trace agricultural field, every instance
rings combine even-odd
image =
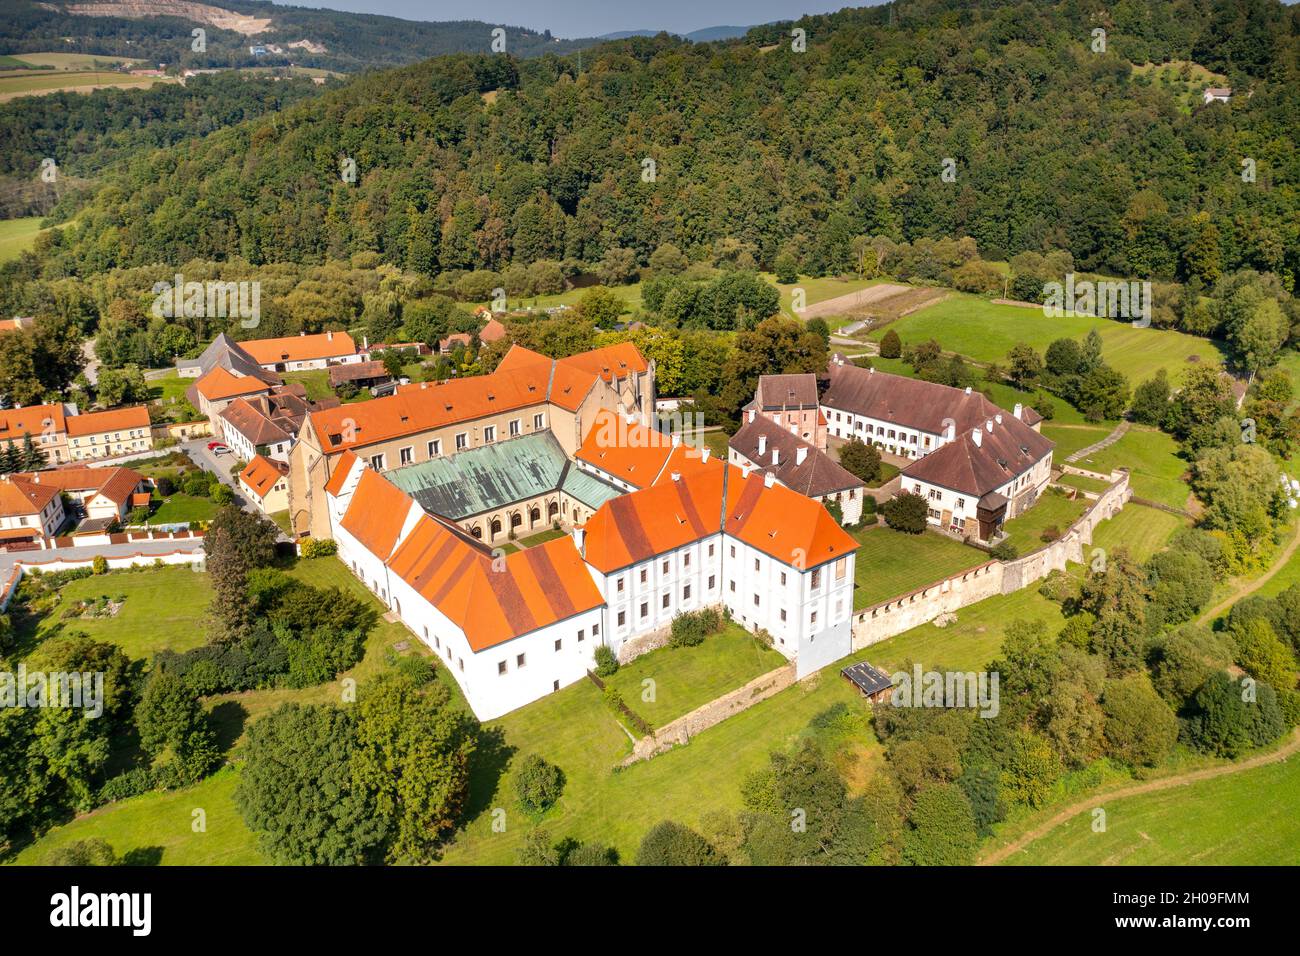
[[[56,52],[40,52],[38,53],[21,53],[11,57],[4,57],[4,61],[13,61],[16,65],[11,65],[7,62],[0,62],[0,67],[7,69],[30,69],[50,67],[57,71],[72,71],[111,70],[122,64],[137,64],[143,62],[137,59],[108,55]]]
[[[945,350],[959,353],[981,362],[1004,362],[1011,347],[1023,341],[1042,353],[1053,340],[1063,337],[1080,339],[1095,327],[1103,341],[1102,357],[1134,385],[1152,376],[1158,368],[1165,368],[1174,384],[1180,382],[1183,369],[1193,361],[1220,364],[1224,355],[1214,342],[1175,331],[1134,327],[1129,323],[1110,319],[1079,316],[1046,317],[1040,309],[994,303],[973,295],[955,293],[948,298],[888,325],[907,343],[935,338]],[[871,337],[877,341],[885,330],[874,331]]]
[[[86,92],[104,88],[148,86],[164,82],[176,82],[172,77],[134,76],[116,71],[45,71],[18,70],[0,72],[0,103],[27,95],[41,95],[59,91]]]
[[[861,609],[887,599],[936,582],[950,575],[984,563],[990,559],[986,553],[938,533],[929,531],[916,535],[894,530],[881,523],[852,533],[862,546],[856,554],[854,608]]]
[[[1300,863],[1300,817],[1293,811],[1300,799],[1300,759],[1295,758],[1165,790],[1108,801],[1099,796],[1097,804],[1107,811],[1105,832],[1093,832],[1091,813],[1081,813],[1050,831],[1006,862],[1017,865],[1293,865]]]

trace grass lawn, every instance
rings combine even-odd
[[[949,575],[981,564],[989,560],[988,554],[930,530],[918,535],[900,532],[879,524],[852,533],[862,546],[856,554],[854,609],[860,609],[935,582]]]
[[[760,273],[760,278],[777,288],[780,294],[780,306],[782,311],[793,315],[792,295],[795,288],[803,288],[805,296],[805,305],[813,305],[826,300],[849,294],[886,281],[881,279],[842,278],[833,276],[823,277],[800,276],[796,283],[788,284],[778,283],[774,273]]]
[[[113,572],[72,581],[61,589],[62,601],[53,613],[38,621],[31,636],[38,640],[53,636],[62,631],[83,631],[95,639],[117,644],[131,658],[147,660],[163,648],[184,651],[204,644],[207,639],[205,621],[212,594],[207,575],[193,571],[189,566],[175,566],[136,571]],[[60,612],[74,601],[99,598],[102,594],[112,600],[120,596],[127,597],[122,609],[114,617],[61,619]]]
[[[148,859],[155,858],[164,865],[257,865],[269,862],[257,849],[255,835],[247,829],[232,799],[238,776],[233,769],[224,769],[190,788],[166,792],[152,792],[117,802],[55,829],[17,855],[16,863],[32,865],[44,863],[52,850],[74,841],[97,837],[106,840],[120,856],[138,850]],[[204,810],[205,832],[193,832],[194,810]]]
[[[334,397],[334,392],[329,386],[328,369],[314,369],[312,370],[282,373],[282,377],[286,383],[300,383],[305,386],[309,400],[315,401],[325,398]],[[369,398],[369,392],[362,390],[359,394]]]
[[[1038,309],[996,304],[977,296],[959,293],[890,324],[906,344],[936,338],[944,348],[983,362],[1005,362],[1009,349],[1023,341],[1042,353],[1053,340],[1063,337],[1080,339],[1095,327],[1103,339],[1103,358],[1118,371],[1127,376],[1134,385],[1152,376],[1159,367],[1167,370],[1174,385],[1181,384],[1182,374],[1193,355],[1201,362],[1220,364],[1224,355],[1212,341],[1171,330],[1134,328],[1130,323],[1111,319],[1076,316],[1047,317]],[[878,341],[883,329],[871,334]]]
[[[291,534],[289,511],[286,509],[281,511],[269,514],[269,518],[286,534]]]
[[[566,532],[556,529],[549,529],[521,539],[518,543],[521,547],[528,548],[536,546],[555,539],[561,538],[566,536]]]
[[[1144,426],[1133,426],[1120,440],[1107,448],[1073,463],[1082,468],[1105,473],[1119,467],[1128,467],[1131,473],[1130,484],[1136,496],[1181,509],[1186,507],[1190,490],[1183,476],[1188,469],[1188,463],[1178,456],[1178,444],[1172,436],[1158,430]]]
[[[1300,818],[1293,809],[1300,803],[1300,760],[1293,759],[1163,791],[1110,801],[1097,800],[1106,811],[1106,832],[1093,833],[1091,813],[1078,814],[1006,861],[1013,865],[1295,865],[1300,862]]]
[[[507,304],[510,309],[526,309],[542,310],[563,305],[576,306],[591,286],[571,289],[561,293],[523,297],[509,296]],[[642,308],[641,289],[641,282],[625,285],[608,287],[614,294],[624,301],[628,313],[634,312]],[[482,301],[475,303],[466,303],[473,306],[490,306],[490,302]]]
[[[211,499],[191,496],[180,491],[161,501],[162,502],[149,518],[152,525],[187,522],[209,521],[215,514],[218,507]]]
[[[1144,562],[1152,555],[1166,546],[1173,534],[1180,528],[1190,524],[1187,519],[1153,508],[1130,502],[1121,512],[1100,524],[1094,532],[1092,546],[1109,551],[1122,547],[1127,549],[1131,557],[1140,562]]]
[[[658,728],[733,689],[784,664],[786,659],[778,652],[763,645],[736,624],[730,624],[720,633],[709,637],[699,646],[687,648],[665,648],[648,653],[624,666],[606,682],[618,690],[627,705],[653,727]]]
[[[37,67],[51,66],[56,70],[75,71],[111,69],[123,63],[135,64],[142,63],[141,59],[109,55],[87,54],[59,52],[41,52],[39,53],[21,53],[12,58],[20,61],[22,66]]]
[[[1062,535],[1090,504],[1084,497],[1072,500],[1062,494],[1049,489],[1043,493],[1033,507],[1019,517],[1005,522],[1004,529],[1010,541],[1023,556],[1045,545],[1041,535],[1046,528],[1053,527]]]
[[[177,373],[148,380],[152,401],[167,405],[185,400],[186,396],[186,390],[197,380],[193,378],[182,378]]]
[[[1057,484],[1087,492],[1099,493],[1109,487],[1109,483],[1101,480],[1085,476],[1067,473],[1063,473],[1056,481]]]
[[[1053,422],[1044,422],[1041,427],[1041,433],[1054,442],[1056,446],[1053,452],[1053,462],[1064,462],[1071,455],[1103,439],[1114,429],[1107,425],[1092,426],[1088,425],[1057,424]],[[1070,462],[1081,467],[1089,467],[1080,462]]]
[[[0,263],[18,258],[21,253],[31,248],[40,229],[41,217],[27,217],[18,219],[0,220]]]

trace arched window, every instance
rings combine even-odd
[[[535,506],[530,509],[530,525],[536,525],[541,519],[541,509]]]
[[[499,519],[494,518],[491,523],[491,536],[494,538],[500,534],[502,530],[502,523]]]
[[[478,525],[474,525],[471,529],[471,533],[474,538],[481,540],[482,536],[482,529]]]
[[[553,519],[558,513],[559,508],[555,501],[551,501],[548,506],[548,518]]]
[[[512,530],[519,527],[522,523],[522,515],[518,512],[510,513],[510,522]]]

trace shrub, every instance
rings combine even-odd
[[[896,530],[919,535],[926,529],[928,508],[926,500],[919,495],[908,492],[904,492],[884,503],[881,510],[888,525]]]
[[[176,489],[176,483],[174,479],[171,475],[161,475],[154,480],[155,487],[161,497],[168,497],[175,493]]]
[[[1154,766],[1163,760],[1173,748],[1178,736],[1178,721],[1172,710],[1153,689],[1145,675],[1136,675],[1119,680],[1107,681],[1103,693],[1101,703],[1106,719],[1104,733],[1109,754],[1119,761],[1134,766]]]
[[[333,539],[323,538],[307,538],[301,543],[300,550],[301,556],[310,559],[337,554],[337,544]]]
[[[1040,540],[1046,543],[1050,543],[1058,540],[1061,536],[1061,532],[1057,526],[1052,525],[1044,528],[1040,535]]]
[[[890,359],[896,359],[900,357],[902,353],[902,346],[900,338],[895,330],[890,329],[885,332],[880,341],[880,357]]]
[[[608,645],[598,645],[595,650],[595,673],[602,678],[611,676],[617,672],[620,667],[616,655]]]
[[[673,647],[686,647],[697,646],[702,643],[705,637],[720,630],[722,626],[722,617],[715,608],[705,608],[698,611],[679,613],[673,620],[671,627],[671,635],[668,646]]]
[[[102,555],[96,555],[92,562],[92,573],[96,575],[104,575],[109,569],[107,559]]]
[[[1010,561],[1018,558],[1018,550],[1014,544],[1008,539],[1001,542],[995,546],[990,551],[990,555],[997,560],[1006,561]]]
[[[148,767],[138,767],[109,779],[99,790],[99,802],[108,803],[149,792],[155,785],[153,774]]]
[[[46,859],[46,865],[82,867],[91,866],[117,866],[122,862],[110,845],[101,838],[91,838],[73,842],[52,851]]]
[[[694,830],[672,821],[663,821],[652,828],[646,835],[641,844],[636,857],[636,866],[700,866],[725,865],[726,861],[719,856],[712,845]]]
[[[564,774],[558,767],[536,754],[530,754],[524,757],[514,777],[514,785],[520,804],[528,811],[538,813],[543,812],[554,804],[562,794],[564,783]]]

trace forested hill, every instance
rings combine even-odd
[[[432,56],[461,52],[489,52],[494,24],[477,21],[421,22],[383,16],[242,0],[199,3],[188,0],[87,0],[44,2],[37,0],[0,0],[0,53],[56,51],[125,56],[190,67],[297,65],[349,72],[410,63]],[[557,40],[548,33],[507,26],[507,50],[523,58],[546,52],[564,53],[590,45],[596,40]],[[206,30],[207,50],[193,51],[191,32],[197,26]],[[284,53],[253,56],[250,45],[277,44]],[[313,45],[288,47],[303,41]]]
[[[987,259],[1003,258],[1022,250],[1069,249],[1079,269],[1152,278],[1213,278],[1241,265],[1276,272],[1291,285],[1300,265],[1300,11],[1269,0],[1127,2],[1105,11],[1099,1],[1054,3],[908,3],[891,26],[887,9],[871,8],[806,19],[807,52],[792,52],[788,25],[760,28],[740,40],[701,47],[663,36],[606,43],[577,58],[455,55],[369,76],[279,113],[132,162],[58,238],[45,267],[65,273],[193,259],[314,262],[371,249],[388,261],[422,273],[564,258],[595,262],[613,245],[632,248],[641,261],[666,241],[701,259],[722,240],[748,244],[763,266],[785,251],[813,275],[851,268],[854,236],[973,236]],[[1230,104],[1201,105],[1204,71],[1221,74],[1236,91]],[[1186,84],[1142,64],[1189,60]],[[356,183],[344,182],[339,169],[348,157],[357,163]],[[1093,52],[1095,28],[1105,29],[1106,52]],[[1245,159],[1254,162],[1254,182],[1242,179]]]

